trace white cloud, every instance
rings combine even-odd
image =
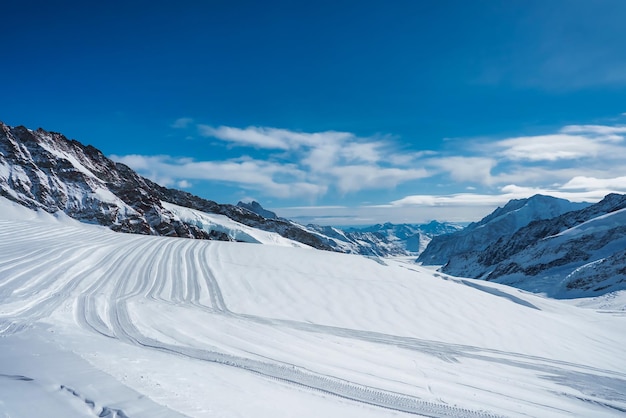
[[[612,189],[616,191],[626,192],[626,176],[611,178],[600,178],[581,176],[576,176],[559,188],[562,190],[605,190]]]
[[[316,133],[304,133],[287,130],[268,127],[249,127],[244,129],[232,127],[222,126],[215,128],[211,126],[210,125],[197,125],[201,135],[208,137],[213,137],[240,146],[250,146],[259,148],[288,150],[295,149],[305,146],[309,146],[314,147],[318,145],[329,143],[339,143],[345,140],[354,138],[353,134],[346,132],[329,131]]]
[[[492,178],[491,170],[496,166],[497,161],[492,158],[482,157],[469,157],[453,156],[450,157],[428,160],[428,164],[436,167],[448,173],[453,180],[461,182],[475,182],[483,184],[492,184]]]
[[[301,157],[300,163],[308,167],[314,172],[325,172],[338,163],[340,156],[340,146],[337,144],[327,143],[325,144],[321,144],[316,147],[309,150],[306,154]]]
[[[499,154],[511,160],[542,161],[555,161],[565,159],[576,159],[586,157],[592,157],[598,155],[601,149],[601,145],[586,137],[566,134],[553,134],[548,135],[520,137],[507,139],[498,142],[494,145],[502,150]]]
[[[242,146],[250,146],[259,148],[280,149],[285,150],[290,148],[286,140],[280,137],[270,135],[261,129],[255,128],[242,129],[223,126],[216,128],[206,125],[197,125],[201,135],[209,137],[213,137]]]
[[[507,202],[510,198],[509,195],[499,194],[501,195],[492,195],[473,193],[457,193],[459,194],[441,195],[411,195],[391,202],[390,206],[475,206],[492,206]]]
[[[626,134],[626,126],[616,126],[594,125],[571,125],[563,127],[560,132],[579,134],[596,141],[604,141],[618,143],[624,141],[624,134]]]
[[[424,169],[413,169],[385,168],[369,165],[351,165],[331,168],[331,172],[336,179],[336,183],[340,192],[347,193],[365,189],[395,188],[399,184],[408,181],[428,177],[429,173]]]
[[[269,162],[244,158],[236,160],[220,161],[202,161],[198,162],[188,159],[176,159],[166,156],[141,156],[137,155],[121,156],[114,155],[110,158],[128,165],[159,184],[168,185],[176,184],[174,179],[185,179],[208,180],[237,184],[243,187],[260,191],[273,196],[285,198],[290,197],[314,197],[325,194],[328,186],[311,183],[304,180],[307,174],[292,165],[282,165]],[[292,180],[288,182],[279,182],[274,178],[283,176]]]
[[[170,125],[172,128],[179,129],[183,129],[188,127],[192,124],[194,120],[192,118],[186,117],[181,117],[183,118],[179,118],[176,120]]]
[[[573,160],[587,158],[594,158],[599,156],[610,158],[616,152],[620,155],[624,155],[624,148],[620,146],[626,134],[626,126],[586,125],[569,125],[560,129],[558,133],[533,136],[526,136],[509,138],[494,142],[488,148],[495,148],[499,155],[513,161],[527,161],[531,162],[546,161]]]
[[[425,206],[448,207],[490,206],[494,208],[497,206],[502,205],[513,199],[521,199],[530,197],[537,194],[548,195],[576,202],[595,202],[600,200],[607,194],[615,191],[603,189],[602,190],[590,188],[589,190],[574,192],[564,191],[559,188],[528,187],[511,184],[501,187],[499,194],[460,193],[445,195],[411,195],[391,202],[390,206],[394,207],[401,206]]]
[[[216,161],[201,161],[163,156],[112,156],[116,160],[127,164],[153,180],[159,180],[169,185],[184,179],[212,180],[237,184],[247,189],[253,189],[275,197],[307,197],[314,200],[333,189],[343,194],[370,189],[392,189],[405,182],[427,177],[431,174],[422,167],[404,166],[388,166],[390,160],[400,160],[399,155],[393,151],[392,144],[382,139],[359,138],[352,134],[331,131],[309,134],[271,128],[250,128],[242,129],[226,127],[213,128],[206,126],[199,126],[204,133],[228,141],[234,141],[237,145],[280,150],[282,154],[274,154],[262,160],[247,157],[234,160]]]
[[[372,163],[376,163],[382,159],[382,154],[381,149],[385,145],[381,142],[355,142],[344,145],[341,149],[341,156],[350,162],[357,161]]]
[[[410,148],[390,136],[360,137],[352,133],[335,131],[303,132],[267,127],[240,128],[224,126],[215,127],[195,124],[201,135],[218,139],[205,145],[219,147],[220,143],[249,152],[255,157],[202,161],[189,158],[132,155],[113,157],[161,184],[188,188],[203,180],[230,184],[240,188],[240,194],[254,194],[260,197],[301,198],[312,202],[324,195],[334,193],[343,196],[369,190],[391,190],[403,185],[403,190],[413,186],[417,193],[395,200],[390,204],[376,206],[409,216],[408,207],[425,215],[425,208],[440,209],[445,213],[459,209],[467,215],[489,211],[513,198],[522,198],[541,193],[574,200],[597,200],[610,191],[624,190],[626,150],[626,125],[570,125],[543,135],[514,137],[497,140],[479,139],[447,142],[448,148],[437,152]],[[433,195],[419,192],[426,187],[457,191],[462,193]],[[181,118],[175,125],[186,126],[194,122],[189,118]],[[371,217],[374,205],[358,219]],[[344,212],[333,214],[339,219],[350,215]]]

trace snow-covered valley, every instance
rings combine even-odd
[[[103,227],[82,224],[67,217],[32,211],[2,199],[0,220],[0,416],[99,416],[158,417],[182,416],[241,417],[338,416],[342,417],[427,416],[619,416],[626,413],[626,361],[624,357],[626,318],[623,311],[601,311],[580,308],[501,285],[439,274],[404,261],[383,260],[286,246],[206,241],[115,233]]]

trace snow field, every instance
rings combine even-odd
[[[119,234],[101,228],[27,211],[3,201],[0,213],[0,347],[5,354],[0,360],[0,411],[12,416],[37,405],[76,416],[95,416],[107,409],[114,416],[312,416],[373,417],[414,415],[435,416],[619,416],[626,413],[626,362],[624,356],[626,316],[579,308],[500,285],[445,276],[402,261],[385,260],[383,264],[363,257],[281,246],[215,242]]]

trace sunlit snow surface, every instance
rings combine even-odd
[[[463,417],[500,416],[624,416],[626,412],[626,317],[622,311],[586,309],[500,285],[442,275],[403,261],[382,260],[283,246],[218,242],[119,234],[100,227],[80,224],[67,218],[32,212],[0,199],[0,416],[19,417],[43,416],[216,417],[394,417],[415,415]]]

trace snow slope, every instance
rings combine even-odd
[[[186,224],[195,226],[199,229],[207,232],[216,231],[224,234],[234,241],[296,247],[305,248],[312,248],[304,244],[283,237],[277,233],[262,230],[244,225],[231,219],[224,215],[207,213],[166,202],[161,202],[162,206],[174,215],[175,219],[179,220]]]
[[[626,195],[609,194],[602,201],[578,211],[569,212],[557,217],[533,222],[507,237],[501,237],[479,252],[453,258],[440,270],[448,274],[478,278],[509,285],[558,299],[589,297],[598,297],[615,292],[626,290]]]
[[[163,187],[141,176],[123,164],[113,162],[92,146],[85,146],[74,140],[69,140],[61,134],[42,130],[31,130],[22,126],[11,127],[0,122],[0,195],[31,209],[42,209],[52,213],[61,211],[73,218],[89,223],[107,226],[116,231],[165,236],[221,240],[232,240],[231,232],[237,229],[239,237],[250,238],[242,230],[252,227],[281,235],[288,239],[282,242],[294,240],[319,249],[333,250],[323,243],[318,236],[286,220],[278,219],[267,219],[241,207],[213,202],[183,191]],[[219,214],[224,222],[205,222],[200,230],[193,224],[187,224],[162,206],[163,201],[211,214]],[[244,225],[233,228],[234,221]],[[198,216],[192,215],[194,222],[198,220]],[[228,233],[220,232],[226,228]]]
[[[601,215],[533,243],[523,250],[509,257],[495,267],[487,278],[506,284],[535,292],[542,292],[551,297],[560,298],[585,297],[594,296],[611,291],[626,290],[626,208]]]
[[[494,283],[450,277],[407,263],[297,248],[122,234],[62,217],[35,213],[0,198],[0,415],[10,416],[227,417],[378,417],[423,416],[481,417],[622,416],[626,413],[626,362],[624,356],[626,316],[622,312],[582,309]]]
[[[516,231],[534,221],[553,218],[562,214],[589,206],[589,203],[579,203],[544,195],[535,195],[526,199],[515,199],[510,201],[503,207],[496,210],[478,222],[470,224],[463,230],[450,234],[435,236],[417,260],[425,265],[465,264],[470,265],[475,263],[481,252],[491,244],[499,239],[506,240],[506,237],[513,235]],[[453,274],[459,274],[451,271],[446,272]]]

